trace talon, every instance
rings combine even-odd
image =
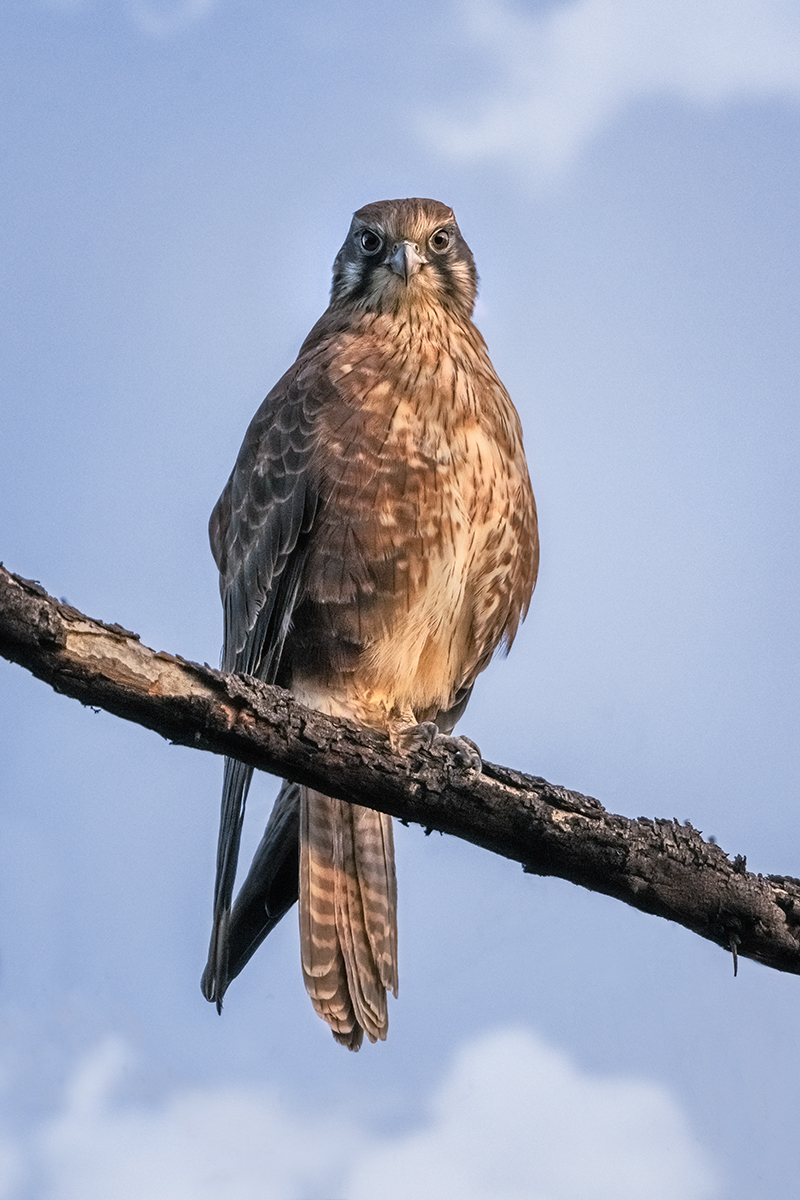
[[[482,773],[482,760],[480,751],[477,745],[467,737],[440,734],[437,740],[440,744],[443,742],[454,751],[457,760],[466,775],[474,778]]]
[[[392,748],[395,752],[409,754],[421,749],[430,750],[440,734],[438,728],[434,722],[423,722],[398,730],[390,730],[389,736]]]

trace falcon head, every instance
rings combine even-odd
[[[355,213],[346,239],[334,262],[331,308],[350,308],[379,313],[397,313],[407,307],[427,304],[445,308],[464,317],[471,316],[477,292],[477,274],[472,253],[461,235],[452,210],[444,204],[428,199],[413,198],[377,202],[366,205]]]

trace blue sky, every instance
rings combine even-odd
[[[423,194],[452,204],[482,275],[477,321],[520,412],[542,522],[542,571],[530,615],[509,657],[485,673],[461,727],[487,756],[597,796],[615,812],[689,819],[758,871],[800,874],[798,759],[798,321],[800,5],[793,0],[572,0],[568,3],[298,3],[289,10],[249,0],[7,2],[0,17],[2,432],[0,447],[0,559],[91,614],[136,629],[147,644],[216,664],[222,623],[205,526],[252,414],[326,304],[331,264],[355,208],[374,199]],[[0,1200],[206,1200],[359,1200],[367,1196],[479,1200],[760,1200],[797,1187],[798,981],[744,961],[734,982],[729,956],[685,931],[447,839],[398,828],[401,982],[387,1043],[351,1056],[335,1045],[302,992],[295,917],[290,914],[230,990],[221,1019],[199,994],[210,920],[221,763],[61,698],[11,664],[0,663]],[[252,791],[246,841],[253,848],[275,791],[265,776]]]

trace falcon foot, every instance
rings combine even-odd
[[[476,744],[468,738],[441,733],[435,722],[424,722],[393,733],[391,740],[394,749],[402,753],[412,753],[420,749],[431,750],[435,745],[441,748],[455,753],[457,768],[468,777],[473,778],[481,774],[482,762],[480,751]]]
[[[461,772],[468,778],[473,779],[482,774],[482,760],[479,748],[471,739],[465,737],[440,734],[437,740],[438,744],[443,745],[455,752],[457,762]]]

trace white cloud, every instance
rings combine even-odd
[[[130,7],[132,17],[136,25],[144,32],[156,37],[167,37],[180,32],[198,21],[207,17],[215,6],[215,0],[144,0],[135,0]]]
[[[492,1034],[461,1049],[451,1072],[432,1102],[430,1124],[424,1129],[369,1151],[355,1171],[346,1194],[349,1200],[409,1200],[593,1200],[704,1200],[718,1194],[715,1176],[708,1159],[696,1143],[679,1108],[663,1089],[649,1083],[589,1075],[578,1068],[563,1054],[523,1030]]]
[[[800,7],[795,0],[577,0],[531,16],[501,0],[468,0],[463,9],[467,32],[497,65],[502,81],[494,94],[477,101],[477,116],[427,114],[422,125],[426,138],[455,158],[474,159],[499,155],[509,156],[542,178],[553,177],[567,168],[591,138],[640,97],[665,96],[708,107],[755,97],[800,100]]]
[[[0,1158],[0,1198],[16,1200],[24,1157],[28,1184],[35,1179],[40,1200],[376,1200],[611,1200],[709,1200],[718,1194],[714,1171],[676,1104],[663,1089],[649,1083],[590,1075],[529,1032],[512,1030],[490,1035],[465,1046],[431,1103],[423,1129],[393,1137],[377,1137],[334,1115],[293,1113],[268,1087],[211,1087],[180,1090],[156,1106],[115,1099],[131,1060],[123,1042],[110,1038],[81,1064],[69,1086],[63,1110],[23,1146],[4,1141]]]
[[[130,1058],[122,1041],[111,1038],[82,1064],[70,1086],[63,1112],[41,1132],[34,1169],[46,1179],[41,1200],[297,1200],[308,1195],[328,1200],[327,1183],[340,1176],[363,1139],[352,1127],[334,1117],[300,1118],[286,1111],[272,1089],[253,1087],[196,1088],[178,1091],[164,1103],[151,1107],[114,1102],[114,1094]]]

